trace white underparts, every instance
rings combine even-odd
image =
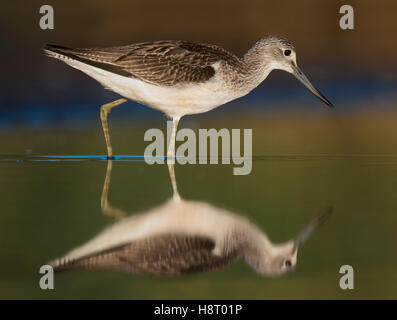
[[[163,112],[172,117],[206,112],[237,98],[244,94],[227,89],[224,83],[219,77],[215,76],[209,81],[203,83],[173,86],[159,86],[148,83],[135,78],[122,76],[87,64],[57,53],[46,51],[49,56],[56,58],[85,73],[99,82],[106,88],[117,93],[126,98],[136,101],[152,108]]]

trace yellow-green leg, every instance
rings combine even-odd
[[[102,211],[104,214],[117,219],[124,217],[126,215],[125,212],[120,209],[113,207],[110,203],[108,199],[108,196],[110,184],[112,168],[112,160],[109,160],[107,164],[107,169],[104,183],[101,198],[101,207]]]
[[[106,104],[102,105],[100,109],[100,116],[104,133],[106,143],[107,147],[108,158],[113,160],[113,153],[111,144],[110,139],[110,135],[109,131],[107,118],[109,113],[111,112],[111,109],[127,101],[127,99],[123,98]]]
[[[175,144],[177,129],[180,118],[179,116],[176,116],[172,118],[172,130],[170,140],[168,144],[167,157],[167,164],[175,164]]]
[[[176,201],[180,201],[180,196],[178,190],[177,185],[174,168],[174,164],[170,163],[168,163],[168,165],[169,173],[173,190],[173,199]]]

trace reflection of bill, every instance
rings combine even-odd
[[[146,212],[125,218],[109,227],[94,238],[83,245],[73,250],[63,257],[55,260],[50,263],[56,271],[82,268],[87,269],[98,269],[115,270],[137,274],[150,274],[162,276],[175,276],[184,274],[217,270],[237,260],[242,258],[258,273],[262,275],[280,275],[293,270],[296,264],[298,248],[304,243],[313,231],[332,211],[328,210],[311,222],[296,238],[281,244],[273,244],[259,228],[244,218],[225,210],[204,202],[182,200],[177,194],[176,183],[172,181],[175,193],[174,197],[165,203]],[[105,212],[109,214],[119,213],[107,203],[107,195],[112,164],[110,160],[106,177],[102,203]],[[173,181],[173,166],[170,166],[170,173]]]

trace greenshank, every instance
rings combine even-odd
[[[56,58],[85,73],[98,81],[106,88],[120,94],[123,98],[101,106],[100,114],[107,147],[108,158],[112,160],[113,156],[107,119],[112,109],[130,99],[165,113],[173,119],[173,129],[167,152],[167,161],[171,163],[175,160],[175,139],[178,123],[182,116],[207,112],[217,107],[247,94],[265,80],[271,71],[277,69],[286,71],[292,74],[300,81],[317,97],[329,106],[333,106],[312,84],[297,65],[295,48],[286,38],[278,36],[267,36],[259,41],[241,58],[216,45],[195,43],[184,41],[160,41],[140,43],[130,45],[101,48],[80,48],[74,49],[56,45],[47,45],[44,50],[51,57]]]
[[[293,271],[296,265],[298,249],[314,230],[331,212],[327,211],[316,218],[294,239],[280,244],[274,244],[269,239],[258,227],[242,217],[205,202],[181,200],[177,202],[171,199],[164,204],[141,214],[130,216],[117,222],[84,244],[74,249],[64,256],[49,263],[56,272],[74,269],[107,270],[113,270],[135,274],[150,274],[160,276],[175,276],[192,273],[215,271],[242,258],[260,275],[273,276]]]
[[[241,258],[245,260],[258,274],[270,276],[279,275],[295,270],[298,250],[313,232],[332,212],[331,207],[315,218],[292,240],[279,244],[273,244],[262,230],[243,217],[205,202],[183,200],[177,191],[173,165],[169,166],[174,193],[174,197],[163,204],[142,213],[123,218],[87,242],[60,258],[49,263],[57,272],[74,269],[90,269],[113,270],[135,274],[150,274],[160,276],[177,276],[190,273],[215,271]],[[108,203],[108,195],[112,166],[112,159],[108,164],[101,202],[102,208],[105,214],[119,218],[126,214]]]

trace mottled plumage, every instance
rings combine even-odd
[[[95,269],[114,270],[136,274],[149,274],[161,276],[174,276],[191,273],[211,271],[216,270],[233,261],[238,258],[238,251],[235,250],[223,256],[217,256],[212,253],[215,246],[214,240],[202,236],[198,236],[179,234],[165,234],[147,238],[133,241],[133,242],[111,248],[75,259],[60,259],[50,263],[56,271],[60,271],[74,269]]]
[[[243,66],[241,60],[234,55],[220,47],[214,45],[204,44],[197,44],[185,41],[154,41],[124,46],[103,48],[82,48],[74,49],[53,45],[47,45],[45,49],[68,57],[103,69],[124,76],[133,77],[152,84],[170,86],[178,84],[191,83],[198,83],[207,81],[212,78],[215,74],[214,64],[218,62],[229,65],[233,68],[238,68]]]

